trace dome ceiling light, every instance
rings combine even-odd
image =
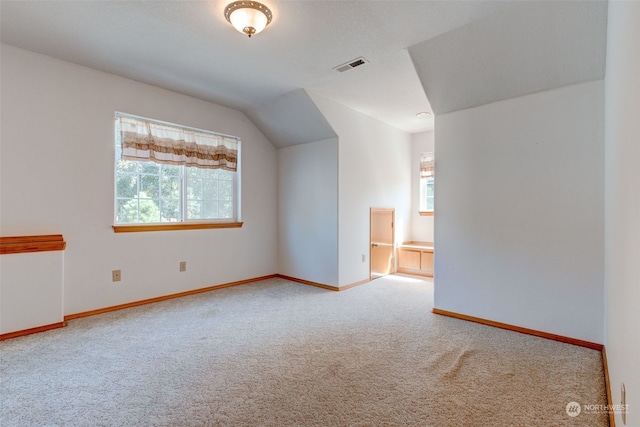
[[[273,15],[270,9],[263,4],[256,1],[235,1],[226,6],[224,12],[225,18],[232,24],[235,29],[251,38],[255,34],[260,33],[271,22]]]

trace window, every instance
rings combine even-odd
[[[420,212],[434,212],[434,178],[420,178]]]
[[[214,133],[117,113],[116,117],[115,200],[115,225],[201,223],[237,223],[239,219],[239,179],[238,168],[239,138]]]
[[[433,153],[422,153],[420,156],[420,203],[419,212],[424,215],[433,215],[434,209],[434,188],[435,184],[434,171],[434,160]]]

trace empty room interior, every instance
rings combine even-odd
[[[640,1],[427,1],[21,1],[1,0],[0,5],[0,422],[3,426],[52,425],[203,425],[640,426],[640,120]]]

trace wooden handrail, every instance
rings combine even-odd
[[[0,237],[0,255],[32,252],[55,251],[64,250],[66,247],[66,243],[64,240],[62,235],[37,235],[35,236],[20,236]]]

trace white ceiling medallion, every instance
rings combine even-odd
[[[271,22],[273,15],[270,9],[263,4],[256,1],[235,1],[226,6],[224,12],[225,17],[233,26],[238,31],[250,37],[261,32]]]

